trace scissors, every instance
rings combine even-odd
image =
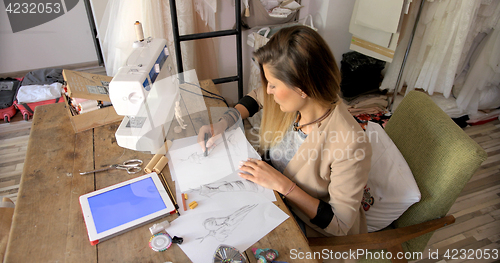
[[[121,164],[115,164],[111,165],[108,167],[101,169],[85,172],[80,173],[80,175],[84,175],[108,170],[113,169],[122,169],[127,170],[128,174],[134,174],[139,172],[143,169],[140,167],[143,163],[143,161],[138,159],[133,159],[125,161]]]

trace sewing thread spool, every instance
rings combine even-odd
[[[80,114],[82,114],[96,110],[100,109],[99,106],[92,106],[94,107],[83,108],[80,110]]]
[[[153,172],[157,172],[155,173],[160,174],[165,166],[166,166],[168,162],[168,158],[164,156],[161,157],[161,158],[155,166],[154,165]]]
[[[80,114],[81,114],[99,109],[98,102],[95,100],[87,100],[79,102],[77,108]]]
[[[136,21],[134,25],[136,34],[137,40],[140,42],[144,41],[144,37],[142,25],[139,21]]]
[[[144,169],[144,170],[146,173],[150,173],[153,172],[153,169],[155,165],[156,165],[163,155],[159,153],[155,155],[154,156],[148,164]]]
[[[71,98],[71,102],[73,106],[76,106],[81,103],[88,100],[89,99],[77,98]]]
[[[96,106],[98,106],[98,104],[97,100],[86,100],[84,101],[80,101],[78,104],[79,108],[80,106],[82,110],[83,110],[95,107]]]

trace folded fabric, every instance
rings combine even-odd
[[[46,69],[41,69],[32,71],[26,74],[23,79],[22,84],[22,85],[26,86],[27,85],[40,85],[51,84],[55,82],[63,83],[64,79],[62,73],[62,69],[44,68]]]
[[[367,108],[358,108],[360,109],[354,108],[349,108],[348,111],[352,114],[350,115],[368,114],[375,114],[383,112],[386,109],[383,107],[369,107]]]
[[[18,103],[29,103],[43,101],[47,100],[54,99],[61,97],[62,91],[62,84],[58,82],[47,85],[31,85],[21,86],[18,91],[17,95],[17,99]]]

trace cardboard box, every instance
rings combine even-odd
[[[66,82],[66,86],[69,96],[73,98],[80,98],[104,101],[110,101],[108,93],[109,82],[112,80],[112,77],[101,75],[63,69],[63,76]],[[118,115],[112,106],[105,107],[100,109],[81,114],[75,114],[71,109],[68,96],[65,96],[65,105],[72,125],[76,133],[104,125],[122,120],[123,116]]]

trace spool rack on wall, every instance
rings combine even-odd
[[[214,84],[219,84],[237,81],[238,83],[238,99],[242,99],[243,95],[242,50],[242,41],[241,18],[241,0],[235,0],[235,10],[236,24],[235,29],[225,30],[184,35],[179,35],[179,30],[177,16],[177,12],[175,0],[170,0],[170,8],[172,24],[175,53],[178,72],[182,72],[184,71],[183,67],[180,44],[182,41],[186,41],[210,38],[236,35],[237,57],[237,75],[228,77],[213,79]]]

